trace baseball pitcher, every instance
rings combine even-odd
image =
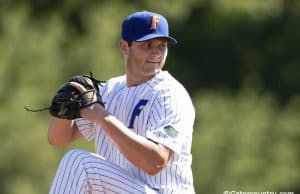
[[[111,193],[132,194],[154,193],[167,194],[194,194],[193,179],[191,167],[192,160],[191,151],[193,126],[195,117],[195,112],[190,96],[182,85],[167,71],[162,70],[165,64],[168,52],[168,44],[177,44],[176,40],[169,35],[168,23],[165,17],[156,13],[144,11],[134,13],[125,18],[122,24],[122,32],[119,47],[124,59],[126,74],[121,76],[112,78],[102,84],[91,75],[82,75],[74,76],[60,87],[53,98],[50,110],[51,117],[48,130],[49,143],[56,146],[64,146],[79,138],[95,141],[95,154],[79,149],[69,151],[62,159],[59,166],[50,189],[51,194]]]

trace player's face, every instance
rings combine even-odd
[[[153,39],[148,41],[138,42],[132,42],[131,46],[127,48],[128,50],[124,55],[126,63],[126,69],[127,77],[129,77],[136,80],[145,81],[152,78],[156,73],[162,69],[165,63],[167,55],[168,50],[167,45],[167,40],[163,39]]]

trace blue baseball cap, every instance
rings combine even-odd
[[[122,24],[122,39],[128,41],[144,41],[157,38],[163,38],[167,39],[171,43],[175,44],[177,43],[176,39],[170,36],[169,37],[169,32],[168,23],[165,17],[159,14],[151,12],[146,11],[142,11],[140,12],[136,12],[130,15],[126,18],[124,20]]]

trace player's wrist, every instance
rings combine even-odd
[[[81,117],[85,118],[93,122],[96,122],[97,124],[97,121],[102,119],[106,116],[110,114],[105,110],[103,106],[98,103],[96,103],[80,110],[80,113]]]

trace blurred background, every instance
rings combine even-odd
[[[49,105],[52,96],[60,84],[64,82],[72,75],[93,72],[98,79],[104,80],[124,73],[123,59],[118,49],[121,21],[129,14],[135,11],[146,10],[158,12],[166,16],[169,21],[171,35],[178,39],[178,44],[169,46],[169,57],[165,68],[181,81],[190,93],[197,112],[193,141],[193,164],[194,184],[198,194],[219,194],[225,190],[246,191],[292,191],[300,194],[300,54],[300,0],[174,0],[170,1],[132,0],[93,0],[89,1],[71,0],[0,0],[0,164],[0,193],[9,194],[34,194],[47,193],[60,160],[66,151],[73,148],[83,148],[93,152],[94,144],[81,140],[65,148],[54,148],[47,143],[47,130],[49,116],[47,112],[35,113],[25,112],[24,106],[39,108]]]

